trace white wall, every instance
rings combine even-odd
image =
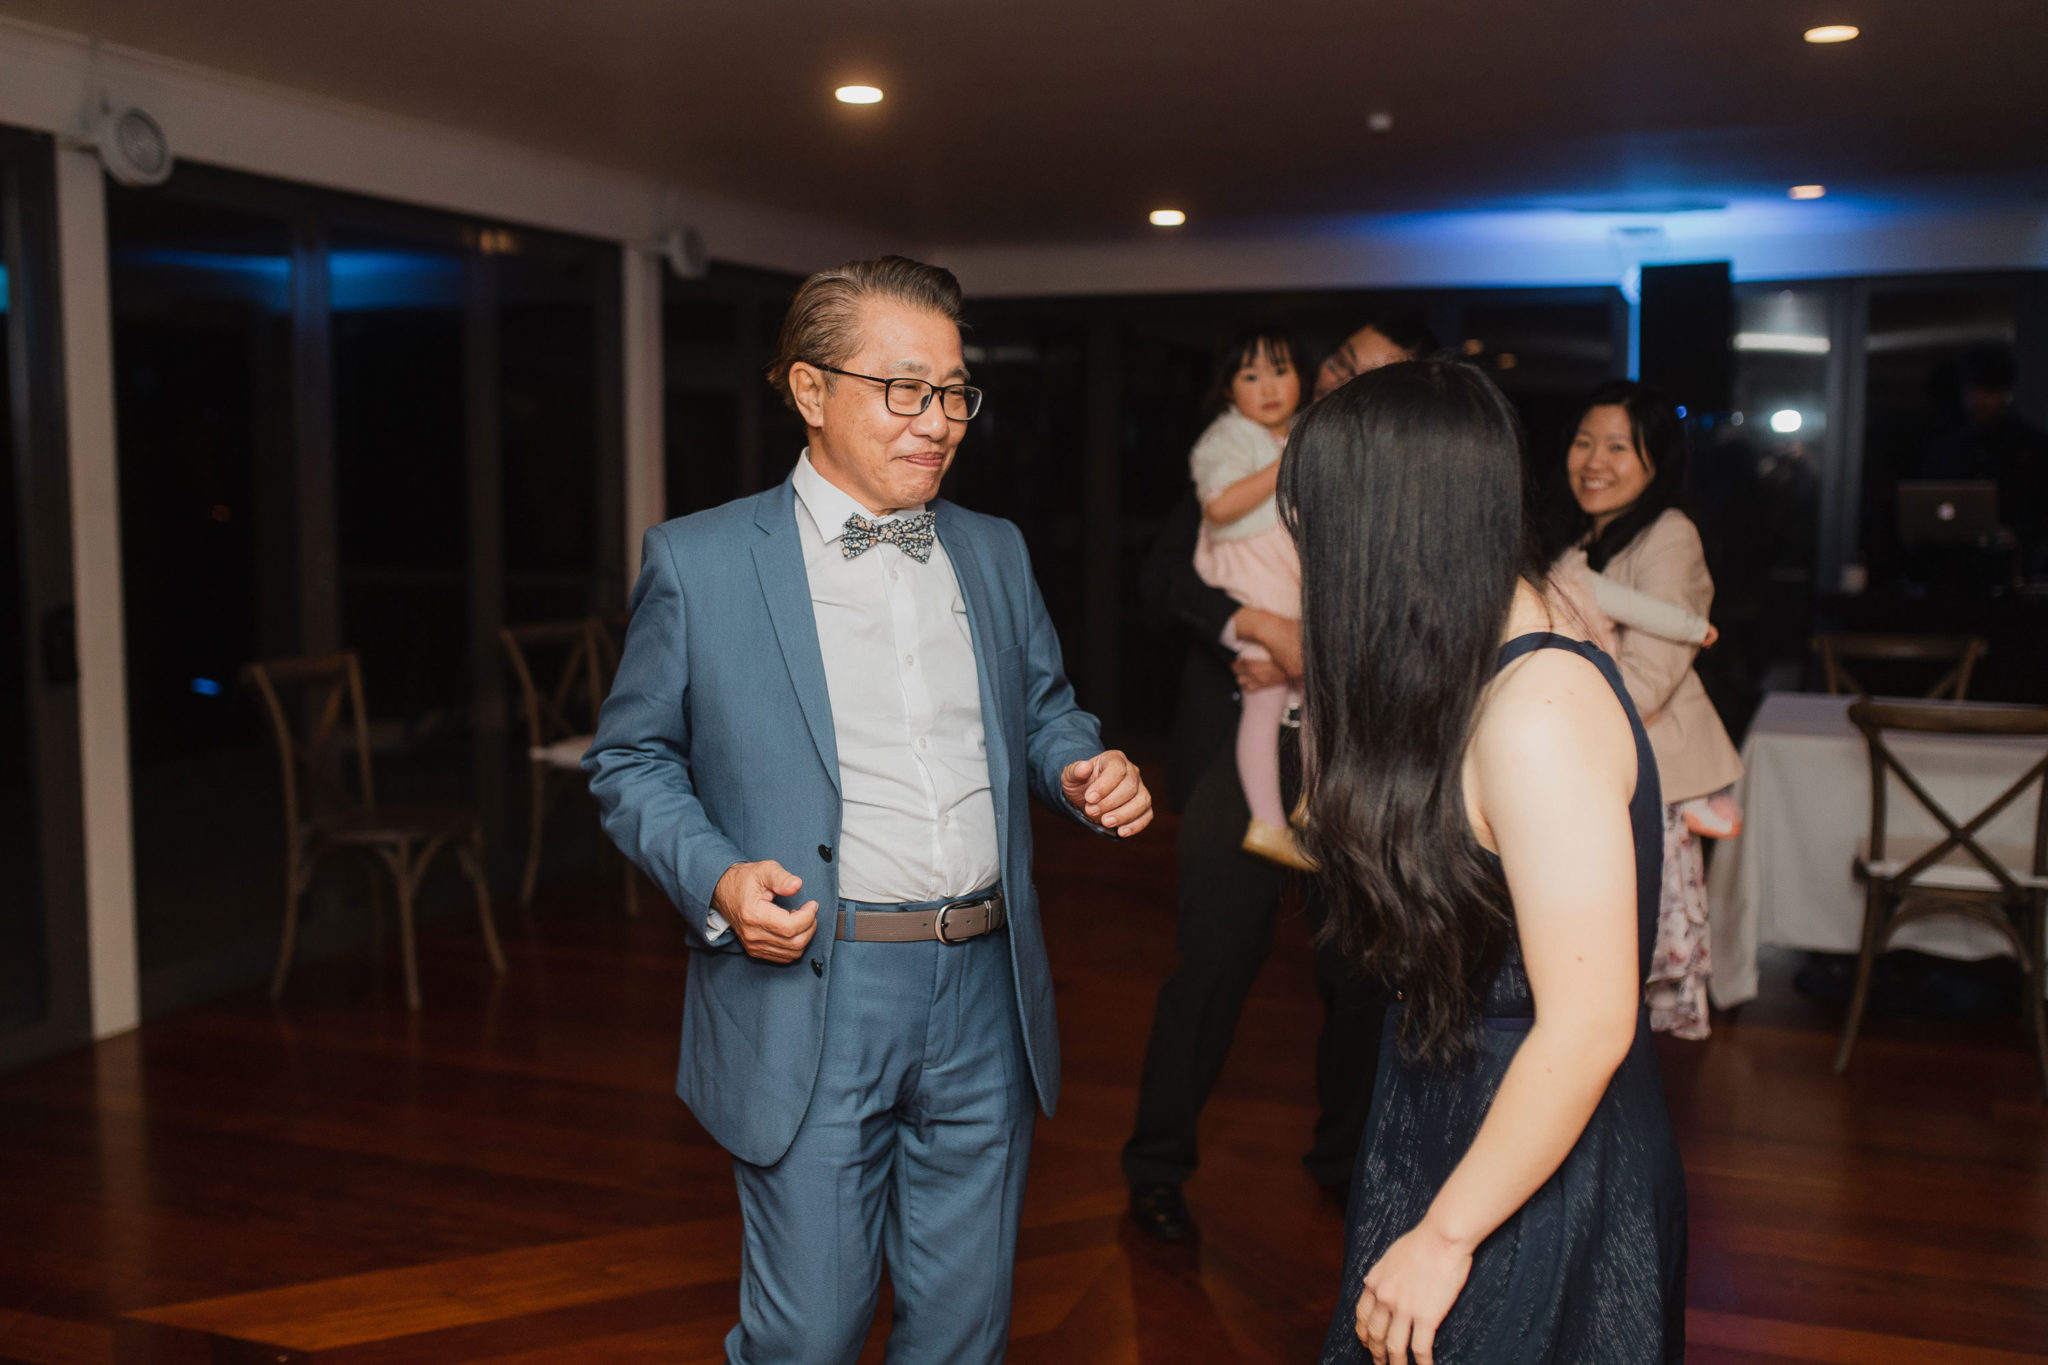
[[[59,275],[70,490],[74,604],[78,626],[80,749],[93,1036],[103,1038],[135,1027],[140,1013],[135,908],[121,572],[119,557],[107,549],[120,543],[120,523],[103,180],[97,160],[88,152],[61,148],[56,167]]]
[[[1454,212],[1361,218],[1290,231],[1227,233],[1176,229],[1089,243],[935,246],[931,256],[955,270],[970,293],[989,297],[1310,288],[1626,285],[1635,266],[1662,261],[1731,260],[1737,280],[2048,266],[2048,211],[2007,209],[1962,211],[1824,201],[1738,203],[1725,210],[1654,217],[1553,211]]]

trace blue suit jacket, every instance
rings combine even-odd
[[[818,1068],[833,950],[841,796],[831,709],[790,482],[648,531],[622,662],[584,766],[611,838],[682,910],[692,945],[676,1091],[719,1143],[747,1162],[770,1165],[786,1151],[808,1106]],[[1064,766],[1102,751],[1098,722],[1076,705],[1020,533],[1013,524],[939,501],[936,530],[960,582],[974,646],[1020,1018],[1039,1099],[1048,1115],[1056,1106],[1061,1066],[1052,991],[1034,886],[1028,794],[1072,815],[1059,787]],[[715,946],[705,936],[710,900],[720,876],[734,863],[774,858],[805,883],[787,907],[819,901],[818,930],[798,961],[780,966],[746,956],[729,931]]]

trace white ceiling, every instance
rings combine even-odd
[[[1305,0],[1260,6],[1201,0],[998,3],[994,0],[767,0],[723,5],[633,0],[0,0],[1,13],[265,81],[922,242],[1027,242],[1146,234],[1145,210],[1164,203],[1186,208],[1195,233],[1372,212],[1541,205],[1656,209],[1783,193],[1792,182],[1824,182],[1834,196],[1996,204],[2048,203],[2048,4],[2026,0],[1590,0],[1538,5],[1519,0]],[[1804,44],[1800,30],[1819,22],[1856,22],[1865,36],[1835,48]],[[853,79],[882,85],[889,98],[868,110],[836,105],[830,89]],[[1392,112],[1392,132],[1369,132],[1369,114]]]

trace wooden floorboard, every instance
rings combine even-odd
[[[495,982],[459,919],[425,935],[422,1014],[405,1011],[390,949],[300,971],[281,1007],[253,995],[192,1011],[0,1079],[0,1365],[262,1359],[366,1365],[717,1361],[735,1309],[738,1216],[728,1163],[671,1093],[687,950],[671,913],[622,918],[612,884],[553,887],[530,915],[501,914],[511,974]],[[1829,1071],[1836,1016],[1792,992],[1782,965],[1767,972],[1765,994],[1699,1044],[1660,1044],[1693,1207],[1688,1359],[1713,1365],[1908,1361],[1945,1365],[2048,1362],[2048,1115],[2015,1024],[1874,1019],[1847,1077]],[[1204,1235],[1181,1248],[1146,1243],[1126,1222],[1117,1154],[1130,1123],[1153,991],[1171,962],[1171,827],[1120,847],[1044,821],[1040,874],[1068,1068],[1060,1116],[1039,1124],[1019,1258],[1011,1360],[1022,1362],[1312,1361],[1335,1306],[1343,1217],[1298,1168],[1312,1118],[1311,1051],[1318,1020],[1300,917],[1288,915],[1204,1124],[1204,1166],[1187,1187]],[[889,1304],[887,1286],[862,1360],[881,1361]]]

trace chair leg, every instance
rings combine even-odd
[[[304,888],[299,852],[294,848],[288,851],[287,866],[287,889],[280,947],[269,988],[269,998],[274,1002],[280,999],[294,957],[296,925],[299,904]]]
[[[418,874],[411,853],[410,841],[400,845],[397,853],[384,855],[394,874],[400,924],[402,961],[408,1009],[417,1012],[421,1007],[414,923],[414,905]]]
[[[1837,1075],[1846,1071],[1867,1003],[1871,976],[1875,961],[1881,950],[1885,913],[1885,897],[1881,884],[1873,880],[1867,885],[1865,922],[1855,985],[1833,1067]]]
[[[545,817],[546,771],[539,763],[530,763],[530,797],[529,844],[522,878],[519,903],[522,909],[529,908],[535,891],[541,856],[541,843]]]
[[[2038,892],[2030,899],[2028,932],[2030,961],[2024,974],[2023,986],[2027,997],[2025,1007],[2031,1023],[2031,1030],[2044,1098],[2048,1098],[2048,1003],[2044,1003],[2044,986],[2048,986],[2048,962],[2044,962],[2044,952],[2048,952],[2048,896]]]
[[[495,974],[502,976],[506,971],[506,965],[495,928],[487,882],[483,872],[483,860],[480,836],[471,841],[457,845],[457,858],[474,886],[481,933],[487,955]]]

